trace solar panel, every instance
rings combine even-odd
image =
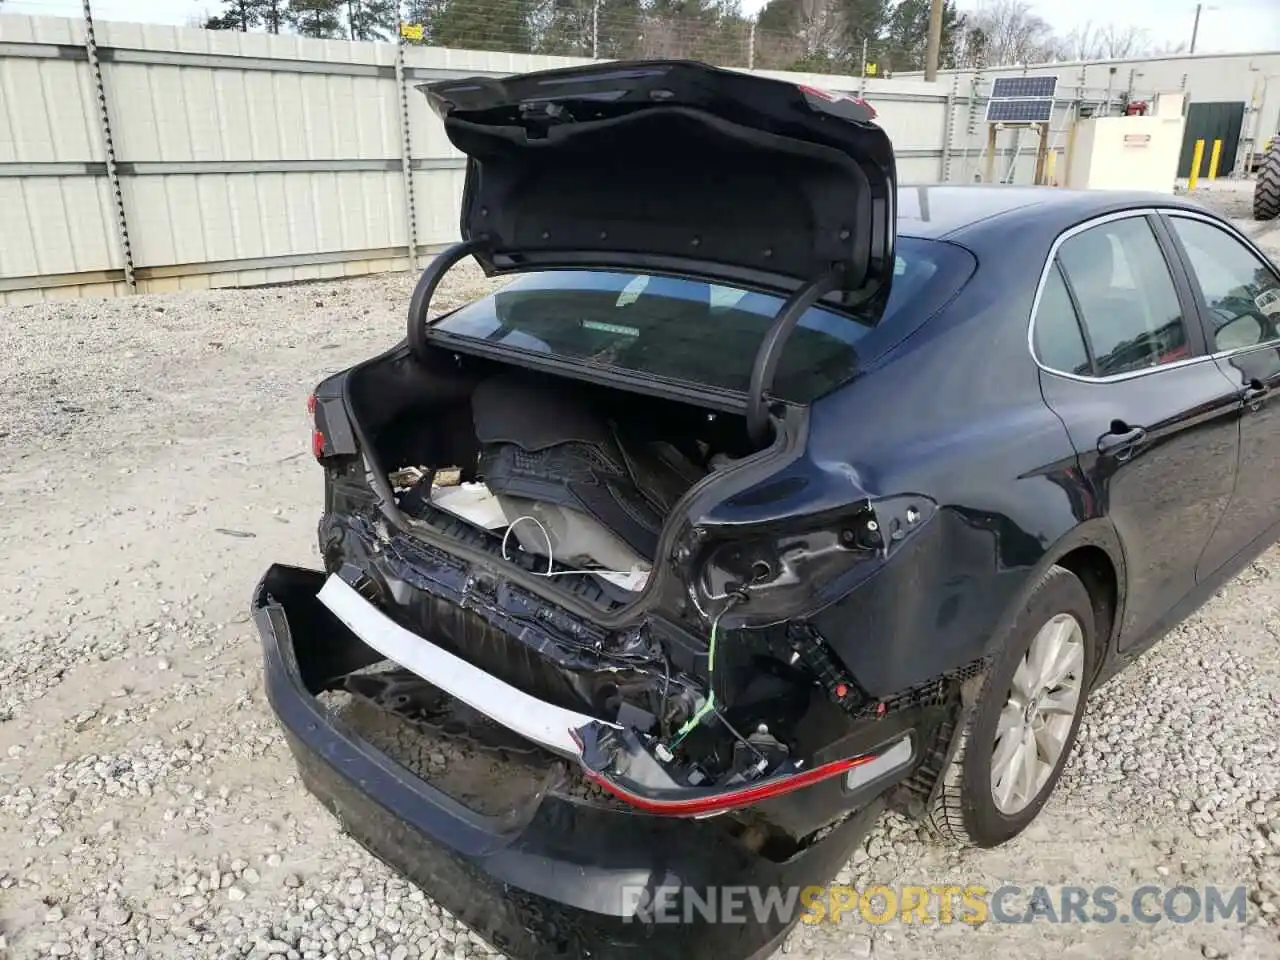
[[[1052,117],[1054,102],[1051,98],[990,100],[987,105],[986,123],[1049,123]]]
[[[1005,77],[996,78],[993,82],[990,99],[1054,98],[1056,91],[1056,85],[1059,78],[1055,75],[1041,76]]]

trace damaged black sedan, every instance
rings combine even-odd
[[[636,893],[674,886],[790,887],[828,883],[886,805],[931,822],[942,837],[987,847],[1010,839],[1039,813],[1067,761],[1088,693],[1271,541],[1248,436],[1280,371],[1265,309],[1275,272],[1225,223],[1169,198],[985,188],[897,188],[892,145],[865,102],[682,61],[648,62],[436,83],[424,91],[468,164],[459,242],[425,270],[410,305],[407,338],[388,352],[323,381],[311,399],[314,455],[326,473],[318,571],[272,566],[253,599],[266,653],[268,691],[309,785],[355,836],[511,957],[750,957],[770,951],[797,916],[777,915],[749,924],[646,923]],[[510,282],[495,293],[434,319],[429,304],[443,275],[465,257]],[[1258,269],[1219,291],[1245,257]]]

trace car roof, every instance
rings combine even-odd
[[[1203,206],[1161,193],[1136,191],[1072,190],[1063,188],[976,184],[966,185],[947,185],[901,186],[898,191],[898,231],[900,235],[936,239],[945,238],[963,241],[964,235],[979,226],[989,227],[994,219],[1005,221],[1001,226],[1013,226],[1015,220],[1026,218],[1056,221],[1064,228],[1092,217],[1130,208],[1159,206],[1208,212]]]

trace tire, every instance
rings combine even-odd
[[[1268,221],[1280,217],[1280,134],[1272,140],[1270,148],[1260,164],[1253,200],[1253,215],[1255,220]]]
[[[928,825],[940,840],[961,846],[991,848],[1012,839],[1032,822],[1051,794],[1074,747],[1089,690],[1088,680],[1093,674],[1096,632],[1092,602],[1082,582],[1067,569],[1054,565],[1040,580],[1011,628],[962,727],[959,742],[928,815]],[[1059,665],[1072,665],[1061,685],[1054,685],[1052,694],[1026,696],[1014,688],[1015,676],[1021,687],[1040,687],[1032,681],[1044,656],[1034,663],[1029,654],[1037,637],[1036,653],[1052,652],[1055,635],[1064,645]],[[1035,746],[1035,764],[1017,763],[1030,753],[1021,753],[1008,764],[1014,744],[1029,742],[1020,738],[1028,715],[1040,736],[1030,737]],[[1022,779],[1010,773],[993,783],[992,772],[998,745],[1005,760],[1001,770],[1023,772]],[[1062,743],[1055,759],[1048,763],[1043,743]],[[1053,705],[1054,711],[1041,713],[1039,704]],[[1009,724],[1012,717],[1021,717],[1024,725]],[[1066,709],[1073,687],[1075,698],[1068,713]],[[1003,804],[996,799],[997,788],[1002,793]],[[1006,733],[997,740],[1003,721]],[[1055,633],[1040,635],[1052,625]]]

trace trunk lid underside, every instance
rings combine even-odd
[[[422,86],[453,144],[469,157],[461,220],[462,239],[483,242],[476,257],[488,273],[578,267],[678,273],[789,293],[837,269],[843,277],[832,304],[888,282],[893,268],[895,167],[891,143],[862,101],[695,63],[660,61],[595,65],[498,79],[472,78]]]

